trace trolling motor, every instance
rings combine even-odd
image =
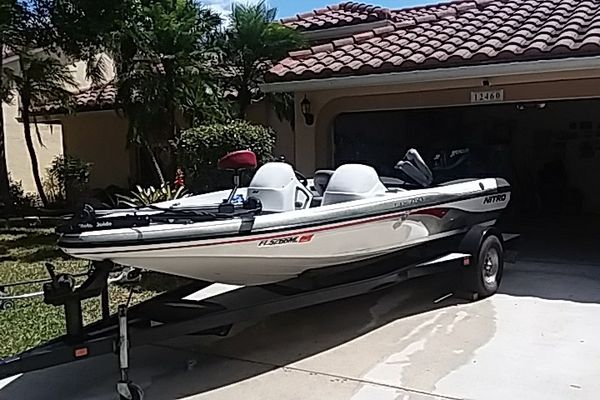
[[[219,170],[228,170],[234,172],[234,185],[227,199],[226,199],[219,205],[218,212],[227,214],[234,213],[235,209],[233,201],[237,191],[241,184],[241,177],[244,171],[257,169],[257,161],[256,154],[249,150],[241,150],[233,152],[227,154],[218,160],[217,166]],[[249,197],[244,204],[244,208],[250,209],[254,209],[258,208],[257,200]]]

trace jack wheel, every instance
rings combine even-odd
[[[125,383],[120,383],[116,386],[121,400],[143,400],[144,396],[144,393],[141,387],[132,382]]]

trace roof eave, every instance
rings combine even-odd
[[[600,64],[600,55],[590,57],[578,57],[558,59],[503,63],[456,67],[451,67],[421,70],[351,76],[265,83],[261,87],[262,92],[290,92],[353,88],[375,86],[385,86],[395,84],[418,83],[480,78],[485,79],[502,76],[521,75],[539,73],[550,73],[598,69]]]

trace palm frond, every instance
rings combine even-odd
[[[2,74],[1,78],[0,95],[0,102],[4,102],[10,104],[14,99],[15,80],[16,76],[14,71],[15,70],[9,67],[0,67],[0,73]]]
[[[43,142],[41,134],[37,120],[37,119],[34,115],[33,119],[33,123],[35,128],[36,136],[37,140],[41,147],[46,148],[45,144]]]
[[[86,61],[86,78],[91,82],[92,86],[98,86],[102,85],[106,81],[109,69],[110,62],[105,54],[101,54],[96,56],[90,56]]]
[[[68,109],[70,108],[73,91],[77,88],[77,84],[69,68],[61,63],[57,58],[41,53],[34,54],[30,51],[22,51],[18,54],[21,59],[22,70],[19,77],[15,81],[15,88],[22,94],[26,92],[31,101],[31,105],[54,104],[58,104]]]
[[[262,99],[263,96],[258,87],[263,81],[264,74],[273,62],[285,57],[289,51],[303,47],[305,42],[300,33],[293,29],[275,22],[276,8],[269,8],[263,0],[255,4],[234,3],[230,17],[230,25],[225,35],[225,50],[226,54],[225,63],[228,70],[233,72],[230,82],[238,94],[237,99],[240,117],[244,116],[246,108],[253,102]]]

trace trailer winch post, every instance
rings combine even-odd
[[[65,318],[66,324],[66,332],[68,337],[72,340],[78,340],[83,334],[83,323],[82,308],[80,300],[70,299],[64,303]]]
[[[54,266],[50,263],[46,263],[46,267],[51,281],[43,284],[44,303],[57,306],[64,306],[65,316],[65,322],[67,334],[67,339],[72,342],[78,342],[83,338],[84,334],[82,307],[81,302],[86,299],[94,297],[101,296],[103,318],[107,319],[109,315],[107,286],[109,274],[115,265],[110,262],[106,261],[99,261],[93,263],[92,269],[87,278],[80,286],[76,286],[75,276],[68,274],[56,274]]]
[[[107,285],[102,289],[101,296],[101,304],[102,316],[102,320],[107,321],[110,317],[110,303],[109,298],[108,285]]]

